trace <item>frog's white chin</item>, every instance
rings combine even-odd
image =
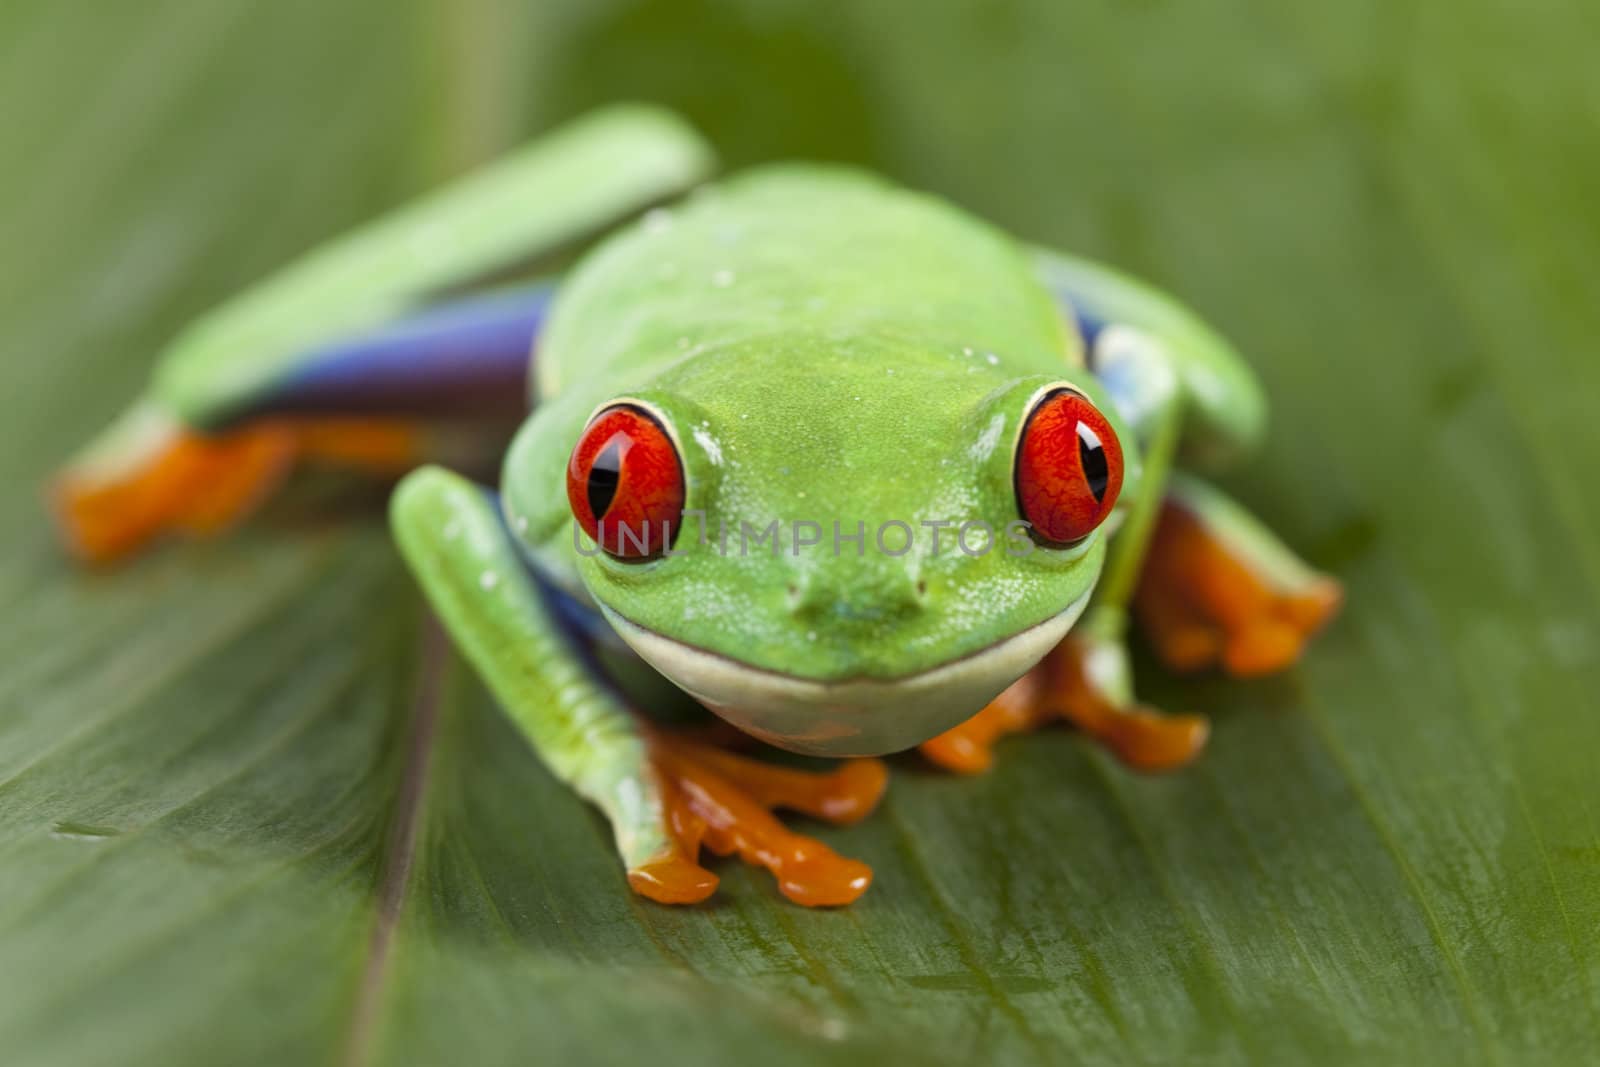
[[[606,616],[622,639],[642,658],[694,698],[738,728],[770,744],[804,754],[833,757],[879,755],[912,747],[966,720],[1033,666],[1066,635],[1087,604],[1087,593],[1059,613],[1005,640],[921,672],[892,679],[865,678],[823,683],[760,668],[673,640],[606,610]]]

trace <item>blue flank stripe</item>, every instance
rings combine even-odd
[[[234,414],[235,419],[263,414],[334,413],[432,416],[517,415],[528,407],[527,379],[534,341],[554,293],[554,284],[545,284],[480,294],[427,308],[373,331],[310,350],[260,402]]]
[[[1105,321],[1091,315],[1075,306],[1074,302],[1063,296],[1062,301],[1073,315],[1084,343],[1084,350],[1087,356],[1093,353],[1094,347],[1099,335],[1107,325]]]

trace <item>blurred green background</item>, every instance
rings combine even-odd
[[[0,485],[0,891],[0,1059],[9,1064],[583,1062],[1181,1061],[1559,1063],[1591,1058],[1600,1023],[1600,838],[1596,835],[1600,404],[1600,203],[1600,9],[1581,0],[902,2],[511,0],[10,0],[0,8]],[[686,112],[736,165],[785,155],[851,159],[944,194],[1028,237],[1105,258],[1181,294],[1239,343],[1265,377],[1275,417],[1269,448],[1229,484],[1278,530],[1349,584],[1350,609],[1295,673],[1251,685],[1142,677],[1148,698],[1218,713],[1213,749],[1196,769],[1159,781],[1133,777],[1063,730],[1007,744],[997,774],[958,782],[902,759],[882,814],[826,839],[875,865],[879,881],[851,910],[814,914],[783,903],[766,878],[728,864],[715,906],[667,911],[627,896],[599,819],[548,779],[454,660],[437,736],[412,744],[420,604],[372,507],[289,499],[229,542],[165,550],[116,576],[74,574],[56,554],[36,501],[45,473],[135,393],[162,341],[191,316],[319,241],[589,106],[620,98],[657,100]],[[429,770],[416,842],[392,834],[398,776],[420,752]],[[384,871],[408,874],[392,939],[374,942]]]

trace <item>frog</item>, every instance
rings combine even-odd
[[[906,751],[960,775],[987,771],[1001,739],[1062,721],[1136,771],[1171,772],[1195,760],[1210,736],[1206,716],[1163,713],[1136,700],[1129,647],[1136,627],[1168,668],[1252,677],[1289,669],[1341,605],[1341,584],[1308,564],[1207,476],[1261,446],[1268,406],[1256,376],[1227,340],[1178,300],[1107,265],[1026,242],[940,198],[842,164],[770,163],[718,179],[715,152],[686,120],[648,105],[617,105],[583,117],[298,259],[179,332],[130,408],[59,470],[48,494],[64,545],[87,566],[116,564],[162,538],[217,535],[244,520],[302,467],[329,466],[396,483],[388,509],[394,540],[436,618],[546,769],[604,815],[631,891],[663,904],[698,904],[719,886],[706,852],[768,868],[783,896],[803,906],[844,906],[869,888],[872,868],[789,826],[778,810],[843,825],[868,816],[888,786],[888,754]],[[719,731],[654,713],[684,694]],[[774,761],[752,743],[837,762]],[[535,269],[564,255],[567,268],[553,275]]]

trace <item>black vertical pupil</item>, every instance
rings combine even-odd
[[[1080,464],[1090,490],[1098,503],[1102,503],[1109,483],[1109,467],[1104,448],[1096,434],[1080,421],[1077,427]]]
[[[614,499],[619,485],[622,454],[622,434],[617,434],[605,445],[592,463],[587,479],[586,494],[591,513],[597,522],[602,520]]]

